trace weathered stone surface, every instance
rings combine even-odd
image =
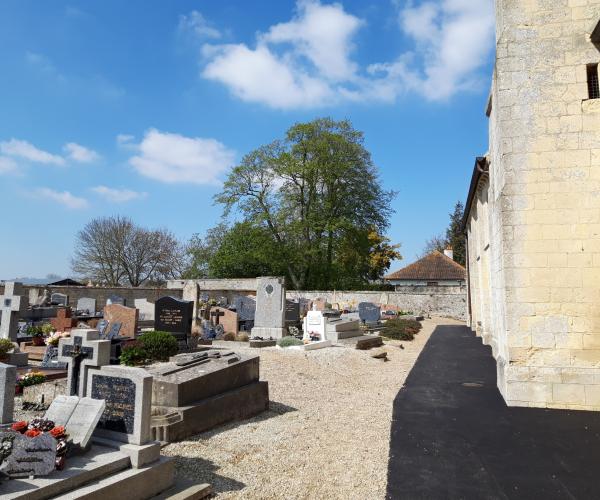
[[[375,347],[379,347],[383,345],[383,339],[377,335],[372,337],[359,339],[356,344],[356,349],[361,350],[368,350]]]
[[[252,336],[280,338],[285,335],[285,287],[283,278],[262,277],[257,279],[257,299],[255,319],[252,331]]]
[[[116,303],[104,306],[104,319],[109,322],[109,330],[111,324],[120,323],[121,325],[119,332],[120,337],[121,336],[134,338],[137,330],[138,317],[139,311],[135,308],[126,307]]]
[[[249,347],[252,348],[260,348],[276,346],[277,341],[275,340],[262,340],[250,339],[249,343]]]
[[[57,425],[64,426],[69,437],[69,441],[74,445],[82,448],[86,447],[90,440],[98,422],[105,408],[105,401],[88,398],[80,398],[76,396],[57,396],[48,409],[44,417],[52,421]]]
[[[15,282],[6,282],[4,285],[4,292],[0,297],[0,338],[6,338],[10,339],[14,342],[17,338],[18,326],[19,317],[27,310],[27,300],[22,296],[24,293],[23,284]]]
[[[11,365],[0,363],[0,424],[5,424],[13,421],[14,402],[16,379],[16,367]]]
[[[0,432],[0,445],[2,448],[10,446],[11,450],[10,454],[4,459],[0,465],[0,471],[12,477],[46,476],[55,470],[55,463],[57,442],[50,434],[44,433],[33,438],[29,438],[19,433],[9,431],[5,432]]]
[[[135,299],[134,303],[136,308],[139,312],[139,321],[154,321],[155,317],[155,305],[146,299]]]
[[[86,311],[93,316],[96,312],[96,299],[88,297],[84,297],[79,299],[78,298],[76,310],[81,311]]]

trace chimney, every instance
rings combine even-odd
[[[444,255],[445,255],[451,259],[454,260],[453,257],[453,248],[450,246],[448,246],[444,251]]]

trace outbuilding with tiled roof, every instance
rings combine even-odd
[[[436,250],[406,267],[388,275],[384,278],[386,282],[397,287],[404,286],[457,286],[464,285],[466,280],[466,269],[451,258],[452,253],[451,250],[447,250],[448,256]]]

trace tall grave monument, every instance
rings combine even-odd
[[[252,332],[253,337],[271,338],[278,339],[286,335],[285,322],[286,303],[285,292],[285,280],[281,277],[261,277],[257,279],[256,304],[256,309],[254,325]]]
[[[26,311],[27,305],[26,300],[23,300],[23,287],[21,283],[13,282],[5,282],[4,295],[0,295],[0,309],[1,313],[0,322],[0,338],[7,338],[14,342],[17,340],[18,325],[19,317]]]

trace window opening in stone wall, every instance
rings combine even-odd
[[[588,89],[589,99],[596,99],[600,98],[600,89],[598,73],[598,64],[589,64],[587,67],[587,73]]]

